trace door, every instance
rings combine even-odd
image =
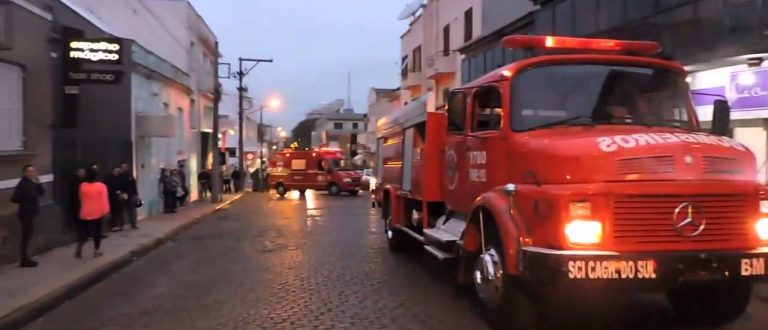
[[[504,128],[502,94],[500,88],[494,85],[480,87],[473,93],[469,111],[470,117],[470,122],[467,159],[468,163],[468,182],[467,192],[472,196],[472,200],[497,186],[505,183],[507,170],[506,157],[508,151],[501,132],[503,126]]]
[[[455,91],[450,93],[447,111],[448,126],[447,124],[448,133],[446,140],[444,184],[445,197],[448,208],[466,215],[471,211],[472,199],[466,194],[468,174],[467,169],[467,153],[468,149],[467,138],[467,118],[466,114],[468,97],[466,91]]]

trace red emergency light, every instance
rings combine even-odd
[[[650,41],[634,41],[603,39],[582,38],[547,36],[515,35],[504,37],[501,44],[508,48],[522,48],[571,50],[637,53],[643,55],[651,55],[659,52],[663,49],[659,43]]]

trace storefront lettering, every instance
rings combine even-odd
[[[111,62],[115,63],[120,61],[121,57],[120,55],[121,45],[115,41],[73,41],[68,44],[68,58],[74,60],[84,60],[94,62]]]

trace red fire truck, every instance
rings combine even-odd
[[[472,289],[493,323],[524,328],[547,319],[555,305],[597,296],[623,296],[653,290],[664,293],[681,318],[722,323],[739,317],[748,305],[753,282],[766,279],[766,258],[768,251],[768,202],[756,179],[755,157],[745,146],[729,138],[730,110],[726,101],[714,100],[712,129],[705,133],[693,108],[684,69],[676,63],[653,56],[661,50],[659,43],[647,42],[536,36],[509,36],[503,39],[504,47],[527,50],[533,56],[498,69],[449,93],[447,108],[429,112],[424,103],[414,103],[393,116],[379,121],[377,176],[380,182],[376,193],[390,249],[395,252],[423,249],[439,259],[457,259],[459,284]]]
[[[302,194],[308,189],[327,191],[331,195],[336,196],[344,192],[354,196],[360,192],[361,176],[357,171],[346,168],[346,161],[339,149],[320,149],[319,150],[297,151],[286,151],[277,153],[269,160],[268,181],[269,187],[273,187],[280,196],[284,196],[289,190],[297,190]]]

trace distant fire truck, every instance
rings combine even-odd
[[[296,151],[285,151],[277,153],[269,160],[268,181],[269,187],[274,188],[279,195],[283,196],[290,190],[297,190],[302,194],[309,189],[326,191],[331,195],[337,196],[344,192],[354,196],[360,192],[362,175],[356,171],[347,168],[345,158],[338,149],[320,149],[318,150]]]
[[[458,283],[472,288],[493,323],[522,328],[547,320],[548,311],[558,303],[602,295],[622,296],[653,290],[664,293],[680,317],[712,322],[727,322],[740,316],[748,306],[753,282],[766,279],[766,258],[768,251],[768,202],[756,179],[755,156],[743,145],[729,138],[730,110],[725,100],[714,101],[712,130],[705,134],[693,108],[684,69],[676,63],[651,56],[661,50],[659,43],[647,42],[536,36],[507,36],[502,42],[507,48],[525,49],[538,54],[498,69],[450,93],[446,111],[428,111],[424,103],[415,103],[378,123],[377,198],[390,250],[399,252],[421,247],[439,259],[459,259]]]

